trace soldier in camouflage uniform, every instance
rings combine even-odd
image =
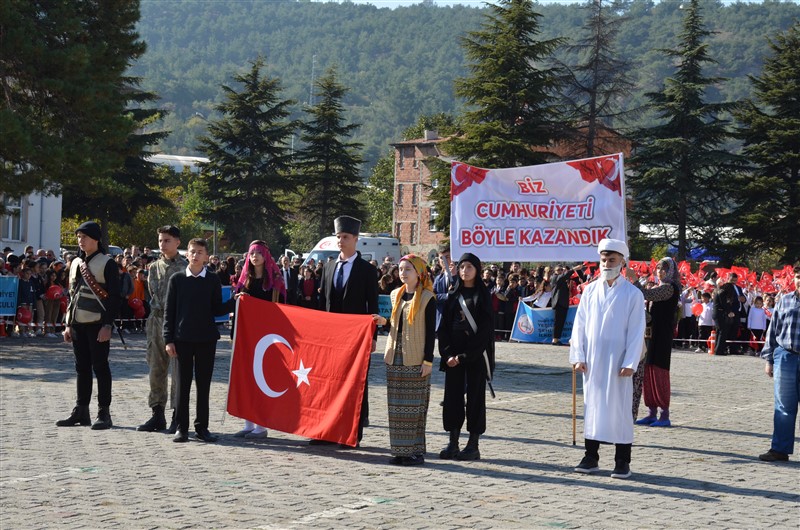
[[[189,262],[177,252],[180,242],[180,231],[176,226],[169,225],[158,228],[158,239],[161,257],[148,266],[148,284],[151,295],[150,307],[151,311],[147,323],[147,353],[146,357],[149,368],[150,393],[148,399],[153,416],[136,430],[152,432],[166,429],[165,408],[167,403],[168,373],[173,372],[170,388],[170,407],[173,411],[172,418],[168,433],[174,434],[176,426],[175,408],[177,404],[178,367],[177,360],[168,356],[162,332],[167,291],[170,277],[174,274],[185,272]]]

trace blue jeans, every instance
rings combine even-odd
[[[791,352],[779,346],[774,350],[774,364],[773,368],[775,401],[774,408],[774,428],[771,448],[775,451],[786,454],[792,454],[794,442],[798,407],[798,402],[800,398],[800,355]]]

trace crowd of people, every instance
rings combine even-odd
[[[584,375],[586,455],[575,471],[589,473],[597,470],[600,442],[617,445],[615,478],[629,477],[633,426],[670,427],[670,352],[677,345],[703,351],[712,331],[716,332],[716,355],[764,351],[767,375],[776,376],[775,432],[772,449],[760,458],[769,461],[786,460],[794,447],[786,439],[797,408],[797,367],[799,267],[756,274],[742,268],[691,271],[689,264],[668,257],[648,263],[629,261],[627,247],[623,241],[603,240],[598,249],[600,262],[527,269],[512,261],[507,270],[466,253],[455,263],[444,245],[431,265],[412,253],[395,262],[365,261],[355,249],[361,221],[342,215],[334,223],[341,254],[321,264],[281,255],[276,262],[264,241],[254,240],[243,257],[227,256],[225,260],[209,254],[205,239],[190,239],[185,258],[179,253],[180,229],[170,225],[158,229],[159,253],[133,246],[112,259],[100,241],[100,226],[91,221],[76,230],[80,253],[56,256],[54,251],[27,249],[22,257],[6,252],[0,270],[19,277],[18,312],[12,333],[51,336],[63,321],[63,338],[74,345],[78,381],[76,405],[69,417],[57,422],[58,426],[91,425],[93,429],[110,429],[111,375],[108,363],[109,341],[115,321],[123,331],[147,326],[151,416],[138,430],[171,432],[175,442],[186,442],[189,428],[189,392],[194,378],[198,396],[194,427],[197,438],[210,443],[218,438],[208,431],[208,397],[219,330],[214,317],[233,313],[235,298],[247,296],[331,312],[371,315],[377,329],[388,334],[385,356],[392,464],[415,465],[425,463],[425,435],[434,347],[437,341],[445,383],[442,423],[451,440],[438,456],[443,459],[479,460],[479,439],[486,429],[485,391],[494,369],[494,342],[507,338],[519,302],[554,310],[553,345],[560,345],[568,306],[578,305],[570,343],[570,363]],[[267,436],[266,428],[247,420],[236,436],[258,438]],[[89,412],[93,372],[98,382],[98,417],[92,424]],[[366,384],[357,434],[360,443],[369,414]],[[378,294],[389,294],[392,308],[390,317],[378,315]],[[458,444],[465,422],[470,439],[462,450]],[[649,414],[637,421],[642,394]],[[223,303],[221,290],[230,285],[233,296]],[[172,421],[167,428],[166,407],[172,408]],[[310,440],[312,444],[328,444],[327,440]],[[610,370],[622,379],[609,379]]]
[[[688,263],[682,262],[677,266],[678,316],[674,330],[674,346],[701,352],[707,351],[712,331],[716,331],[715,354],[720,355],[748,353],[755,356],[759,352],[776,302],[789,286],[782,279],[790,274],[784,269],[756,274],[742,268],[701,270],[691,274]],[[598,276],[598,263],[541,265],[526,269],[520,262],[511,262],[505,269],[502,264],[484,264],[480,279],[490,292],[495,340],[508,340],[520,302],[536,308],[551,308],[554,312],[553,344],[560,344],[569,306],[577,304],[586,285]],[[0,275],[15,275],[19,277],[17,318],[6,322],[8,335],[55,338],[62,328],[67,308],[68,269],[76,253],[65,250],[58,255],[51,249],[33,249],[29,245],[20,256],[7,247],[0,259]],[[132,245],[113,258],[119,269],[122,301],[117,323],[123,333],[144,332],[152,297],[148,284],[148,266],[159,259],[160,251]],[[318,309],[324,263],[283,255],[276,260],[285,287],[278,302]],[[225,256],[210,255],[206,268],[219,277],[221,285],[235,287],[247,260],[247,255],[230,254]],[[402,285],[398,264],[387,257],[384,262],[370,261],[376,271],[378,294],[388,295]],[[648,290],[660,287],[655,262],[632,262],[626,276]],[[439,282],[437,295],[449,286],[444,280],[455,275],[450,269],[449,251],[443,248],[436,259],[425,266],[434,283]]]

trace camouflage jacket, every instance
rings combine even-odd
[[[151,313],[159,317],[163,317],[163,312],[165,307],[168,286],[170,277],[177,272],[184,272],[189,262],[179,254],[172,259],[168,259],[163,256],[148,266],[148,286],[150,291],[151,297],[150,303]]]

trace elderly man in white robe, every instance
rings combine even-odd
[[[627,281],[621,272],[628,255],[628,248],[625,242],[613,239],[603,239],[598,246],[600,257],[600,277],[586,288],[578,306],[570,342],[570,363],[583,375],[585,456],[574,471],[589,474],[599,471],[599,448],[601,443],[614,443],[616,448],[613,478],[627,478],[631,476],[630,463],[634,432],[631,414],[633,388],[632,377],[641,358],[646,321],[644,300],[641,291]]]

